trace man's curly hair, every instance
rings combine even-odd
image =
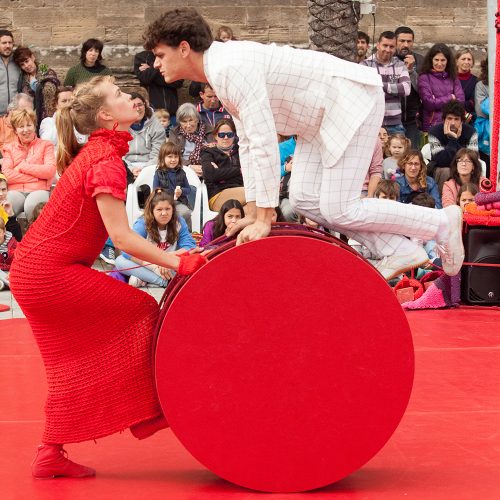
[[[147,50],[153,50],[160,42],[171,47],[178,47],[182,41],[188,42],[192,50],[199,52],[203,52],[209,48],[213,41],[213,36],[210,27],[203,17],[193,8],[188,7],[169,10],[159,18],[148,26],[144,36],[144,48]]]

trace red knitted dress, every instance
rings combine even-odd
[[[108,193],[121,200],[125,200],[126,176],[121,158],[128,150],[129,133],[99,130],[91,135],[89,141],[62,176],[42,213],[18,247],[10,275],[12,292],[28,320],[39,347],[45,366],[48,384],[48,396],[46,404],[46,424],[43,441],[49,443],[69,443],[99,438],[122,430],[134,424],[161,414],[153,379],[152,358],[153,333],[159,310],[157,303],[151,296],[91,268],[106,240],[107,233],[97,207],[95,194]]]

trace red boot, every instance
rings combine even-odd
[[[163,429],[169,427],[169,425],[167,421],[163,415],[147,420],[143,421],[139,423],[135,424],[130,427],[131,432],[137,439],[141,440],[149,437],[158,431]]]
[[[38,451],[32,466],[32,475],[38,479],[43,479],[61,477],[81,478],[95,476],[96,472],[94,469],[73,462],[67,458],[67,453],[60,444],[44,444],[38,446]]]

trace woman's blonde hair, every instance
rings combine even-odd
[[[55,115],[56,126],[58,138],[58,144],[56,156],[56,161],[58,173],[62,174],[82,147],[78,142],[74,133],[74,127],[81,134],[88,135],[98,128],[97,116],[101,108],[104,104],[106,97],[102,90],[102,84],[107,83],[114,83],[114,78],[111,76],[96,76],[89,81],[80,85],[75,89],[73,102],[71,106],[59,110]]]
[[[34,111],[26,109],[18,110],[12,112],[10,119],[11,126],[15,130],[20,127],[25,121],[32,122],[36,128],[36,115]]]

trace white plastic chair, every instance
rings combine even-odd
[[[194,170],[184,165],[183,169],[186,174],[189,185],[196,188],[196,193],[194,205],[192,209],[191,220],[192,231],[195,232],[200,233],[202,228],[201,223],[201,212],[202,208],[201,195],[201,182]]]
[[[424,160],[427,165],[431,159],[431,148],[429,142],[422,147],[421,152]]]
[[[215,212],[209,209],[209,200],[207,188],[205,183],[202,183],[201,187],[202,207],[202,229],[204,224],[218,215],[218,212]]]
[[[139,206],[138,195],[138,188],[142,185],[149,185],[152,190],[154,176],[156,167],[155,165],[151,165],[143,168],[139,173],[134,183],[129,185],[127,190],[126,209],[129,226],[132,228],[136,220],[142,215],[143,211]]]
[[[480,165],[481,163],[481,168],[482,172],[481,175],[482,177],[486,177],[486,162],[481,159],[479,159]]]

